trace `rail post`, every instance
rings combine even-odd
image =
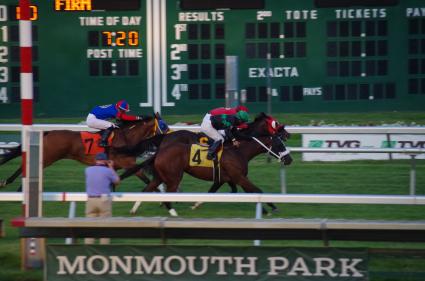
[[[416,155],[412,154],[411,157],[411,162],[410,179],[410,195],[414,196],[416,193]]]
[[[286,176],[286,171],[285,166],[283,162],[281,162],[280,173],[280,180],[281,192],[282,194],[286,194],[287,193]]]
[[[262,204],[261,202],[257,202],[256,205],[256,214],[255,218],[258,219],[262,219]],[[254,240],[254,246],[260,246],[261,244],[261,240]]]

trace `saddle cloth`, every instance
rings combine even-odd
[[[212,160],[209,160],[206,158],[208,150],[208,146],[196,144],[192,144],[191,147],[190,155],[189,164],[191,167],[204,167],[213,168],[214,164]],[[221,159],[223,150],[221,147],[220,149],[217,153],[218,161],[219,164]]]
[[[101,139],[101,135],[97,132],[94,133],[90,132],[80,132],[81,139],[85,150],[85,154],[88,155],[95,155],[98,153],[106,152],[104,147],[100,147],[99,144]],[[108,146],[110,146],[112,142],[113,136],[114,138],[114,133],[112,132],[109,137],[108,140]]]

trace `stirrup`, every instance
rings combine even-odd
[[[216,153],[210,154],[208,153],[206,157],[208,160],[215,160],[216,158]]]
[[[106,141],[101,141],[97,144],[101,147],[107,147],[108,146],[108,142]]]

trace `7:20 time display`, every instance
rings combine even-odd
[[[135,47],[139,46],[139,32],[137,31],[102,31],[102,35],[104,42],[107,46],[131,46]]]

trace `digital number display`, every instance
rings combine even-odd
[[[38,18],[38,7],[34,5],[31,5],[30,8],[30,14],[31,12],[30,20],[33,21],[37,20]],[[16,19],[19,20],[20,20],[20,8],[18,5],[16,8]]]
[[[106,46],[130,46],[134,47],[139,46],[139,32],[137,31],[103,31],[102,34],[106,42]]]

